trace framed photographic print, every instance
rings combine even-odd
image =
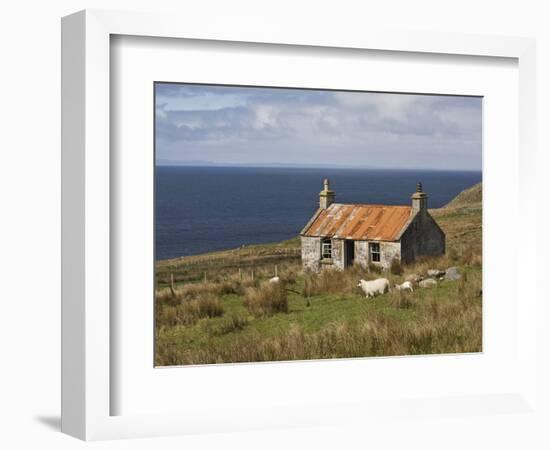
[[[536,260],[534,243],[509,241],[511,228],[521,233],[534,225],[528,173],[533,164],[534,44],[530,39],[383,32],[330,34],[254,27],[204,29],[190,19],[148,14],[87,11],[63,18],[63,431],[86,440],[345,423],[379,418],[396,419],[395,402],[405,402],[407,415],[420,417],[435,407],[443,415],[493,414],[505,407],[519,414],[529,410],[535,395],[535,294],[525,294],[529,273],[518,259]],[[507,284],[498,283],[506,272]]]
[[[169,83],[155,83],[155,337],[155,366],[470,352],[482,352],[482,97],[478,97]]]

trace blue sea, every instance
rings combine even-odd
[[[425,191],[429,196],[429,207],[436,208],[445,205],[460,192],[481,180],[482,172],[378,170],[355,169],[221,167],[156,166],[155,208],[156,258],[158,260],[233,248],[249,244],[275,242],[292,238],[297,235],[316,210],[323,179],[327,176],[336,195],[336,203],[408,204],[418,181],[422,182]]]

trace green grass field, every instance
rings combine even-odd
[[[156,329],[155,365],[171,365],[398,355],[467,352],[477,352],[482,350],[482,329],[481,188],[478,195],[470,190],[462,194],[466,201],[458,197],[448,207],[431,211],[446,233],[448,250],[445,256],[405,266],[401,274],[386,272],[381,275],[356,267],[340,272],[326,271],[316,275],[303,273],[301,269],[299,239],[273,244],[249,246],[238,249],[157,262]],[[414,293],[404,293],[394,289],[373,299],[367,299],[356,285],[360,278],[371,279],[383,276],[389,278],[392,286],[412,273],[423,274],[430,268],[444,268],[457,265],[463,277],[457,281],[442,281],[434,288],[415,288]],[[267,283],[276,272],[283,281],[277,286]],[[174,289],[170,288],[170,277],[174,277]]]

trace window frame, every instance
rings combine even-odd
[[[332,260],[332,253],[333,243],[331,238],[322,238],[321,241],[321,259],[324,260]],[[325,256],[325,246],[329,246],[329,250],[328,254],[331,256]]]
[[[369,254],[370,262],[379,263],[381,262],[381,247],[379,242],[369,242]],[[377,260],[374,259],[374,255],[375,255],[379,256]],[[375,246],[377,246],[377,251],[374,250]]]

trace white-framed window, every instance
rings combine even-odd
[[[332,240],[330,239],[323,239],[321,242],[321,255],[323,259],[331,259],[332,257]]]
[[[381,258],[380,249],[380,244],[378,243],[369,243],[370,254],[370,258],[371,262],[380,262],[380,256]]]

